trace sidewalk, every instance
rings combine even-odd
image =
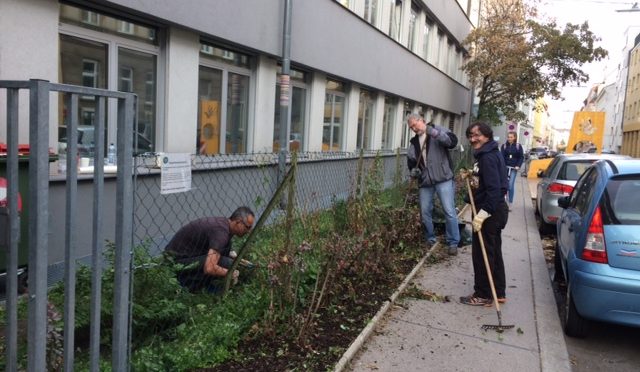
[[[495,307],[473,307],[459,303],[459,297],[473,292],[473,274],[470,245],[461,249],[458,255],[431,266],[423,265],[411,280],[418,288],[449,297],[450,302],[437,302],[407,298],[396,300],[401,306],[391,306],[362,347],[353,357],[347,368],[352,371],[509,371],[526,372],[530,371],[567,372],[571,370],[567,351],[535,220],[528,180],[519,176],[516,185],[516,199],[507,226],[503,232],[503,251],[507,280],[507,303],[501,306],[503,324],[514,324],[515,328],[500,334],[492,330],[482,331],[482,324],[498,324]]]

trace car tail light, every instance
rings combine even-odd
[[[598,206],[595,211],[588,229],[585,246],[582,253],[582,259],[593,262],[600,263],[608,263],[608,261],[604,239],[604,232],[600,207]]]
[[[552,183],[548,186],[547,191],[554,194],[563,194],[570,195],[574,187],[573,186],[557,183]]]

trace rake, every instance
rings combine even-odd
[[[482,254],[490,285],[493,298],[493,303],[495,304],[498,320],[498,325],[490,324],[484,324],[480,327],[484,330],[494,330],[501,334],[505,330],[514,328],[514,325],[503,325],[500,307],[497,296],[491,270],[486,251],[481,229],[477,232],[477,236],[479,237]],[[476,210],[469,178],[466,176],[466,183],[472,208],[473,216],[476,216]]]

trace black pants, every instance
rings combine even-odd
[[[502,254],[502,243],[501,234],[508,220],[508,205],[503,201],[492,215],[484,221],[481,231],[496,291],[497,297],[505,297],[506,286],[505,269]],[[474,296],[491,299],[492,295],[489,281],[483,257],[478,233],[474,232],[472,242],[472,259],[474,270]]]
[[[198,258],[189,259],[175,260],[180,263],[187,264],[199,261],[202,261],[202,264],[182,270],[177,274],[177,278],[180,284],[191,292],[195,292],[204,290],[210,293],[218,293],[224,287],[224,278],[211,276],[204,273],[204,259]],[[225,268],[229,269],[233,263],[233,259],[226,256],[221,256],[218,265]]]

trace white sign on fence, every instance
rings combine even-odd
[[[187,153],[161,153],[158,158],[161,169],[161,194],[169,194],[189,191],[191,188],[191,154]]]

